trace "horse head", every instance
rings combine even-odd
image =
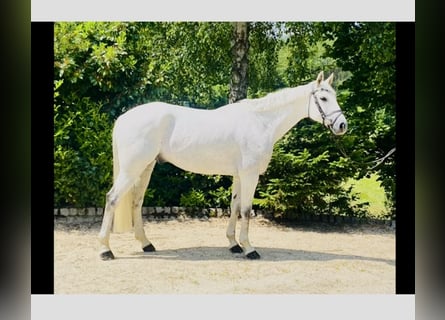
[[[347,130],[347,121],[338,104],[335,91],[331,85],[335,74],[331,74],[325,81],[324,78],[323,72],[320,72],[313,84],[309,99],[308,112],[308,117],[322,124],[327,127],[336,135],[343,135]]]

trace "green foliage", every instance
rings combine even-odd
[[[111,153],[111,129],[106,115],[100,112],[98,106],[90,102],[87,97],[78,102],[78,109],[84,111],[68,110],[61,112],[62,106],[54,105],[54,124],[55,128],[54,135],[54,196],[55,206],[71,206],[82,207],[98,205],[103,205],[104,195],[103,191],[111,187],[111,180],[112,168],[110,159]]]
[[[211,197],[210,204],[211,207],[223,208],[227,208],[230,207],[231,197],[231,187],[219,186],[217,189],[213,190],[209,190],[208,194]]]
[[[294,132],[291,131],[283,140],[277,143],[269,167],[258,188],[259,197],[254,202],[261,207],[273,210],[276,215],[283,215],[288,218],[297,216],[303,213],[360,216],[364,216],[366,204],[357,202],[352,204],[357,198],[356,194],[351,193],[351,189],[346,190],[340,186],[348,171],[348,167],[346,159],[331,156],[329,151],[322,147],[317,148],[314,144],[313,136],[305,137],[296,142]],[[311,152],[303,145],[312,145]]]
[[[278,53],[282,45],[282,41],[280,41],[281,31],[277,28],[275,23],[267,22],[256,22],[251,24],[249,42],[249,68],[248,70],[249,84],[248,94],[249,98],[254,98],[262,96],[283,86],[282,81],[279,76],[277,67],[278,63]]]
[[[354,137],[354,143],[346,147],[347,152],[351,154],[355,150],[361,150],[360,158],[357,163],[371,161],[384,156],[390,150],[395,146],[395,120],[396,114],[395,109],[396,97],[395,86],[396,82],[395,61],[395,23],[327,23],[320,26],[326,38],[332,41],[332,45],[328,47],[327,54],[335,58],[342,69],[350,71],[352,76],[341,85],[348,88],[349,94],[344,102],[344,109],[351,120],[349,137]],[[379,177],[386,192],[389,206],[394,217],[395,213],[395,185],[396,173],[394,156],[390,156],[384,163],[373,170]],[[358,177],[371,173],[365,165]]]
[[[286,27],[288,36],[287,40],[287,44],[290,54],[288,57],[288,67],[285,72],[286,85],[293,86],[309,81],[313,81],[312,73],[308,66],[310,55],[310,51],[315,41],[314,37],[312,35],[313,28],[311,23],[286,23]]]
[[[180,200],[180,205],[185,207],[194,208],[204,208],[208,206],[208,201],[207,203],[206,197],[203,191],[193,189],[186,193],[187,194],[182,194]]]
[[[185,178],[185,172],[168,163],[163,163],[156,165],[149,184],[150,196],[145,198],[145,205],[158,206],[169,206],[167,205],[175,206],[179,205],[180,198],[182,194],[187,192],[193,187],[189,180]]]
[[[113,118],[117,117],[128,104],[133,105],[142,101],[145,97],[145,89],[152,79],[152,75],[148,70],[150,63],[142,45],[138,46],[132,41],[136,26],[126,23],[101,23],[90,22],[86,23],[56,23],[54,49],[55,79],[64,79],[63,85],[59,88],[60,98],[66,103],[75,102],[82,97],[87,97],[93,102],[101,104],[104,109]]]
[[[368,177],[363,178],[359,180],[353,179],[349,179],[345,182],[344,187],[348,189],[352,187],[352,192],[357,192],[361,201],[365,201],[369,203],[368,214],[369,217],[377,219],[389,219],[392,217],[387,215],[391,212],[389,212],[386,206],[385,192],[378,180],[380,178],[375,174],[373,174]]]

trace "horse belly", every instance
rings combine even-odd
[[[160,157],[164,160],[184,170],[200,174],[213,175],[213,174],[226,175],[234,175],[237,171],[237,156],[235,150],[220,148],[214,146],[205,148],[205,150],[196,150],[200,148],[192,148],[174,152],[167,150],[161,152]]]

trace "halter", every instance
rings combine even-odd
[[[344,157],[349,159],[354,164],[359,166],[370,165],[374,165],[366,170],[369,171],[374,169],[380,165],[390,156],[396,151],[396,147],[393,148],[382,157],[375,160],[370,161],[366,162],[358,162],[353,160],[346,152],[344,147],[340,144],[340,140],[336,137],[335,139],[332,135],[332,138],[337,146]],[[339,117],[343,113],[340,109],[326,114],[321,107],[321,106],[315,93],[322,90],[327,90],[320,87],[320,89],[316,89],[311,92],[311,96],[313,96],[316,105],[319,111],[323,121],[323,125],[326,126],[325,119],[330,116],[336,113],[339,113],[331,123],[327,127],[333,132],[333,126]],[[310,117],[310,96],[308,106],[308,117]]]
[[[323,109],[322,109],[317,97],[315,94],[317,92],[326,89],[316,89],[311,92],[311,96],[315,97],[314,98],[314,101],[319,111],[321,117],[323,121],[323,125],[327,127],[332,131],[333,130],[333,126],[337,120],[343,113],[339,108],[339,110],[335,110],[331,112],[328,114],[325,113]],[[325,122],[326,118],[336,113],[338,113],[338,114],[333,121],[331,121],[329,125],[325,125],[327,124]],[[309,97],[308,110],[308,117],[310,117],[310,99]]]

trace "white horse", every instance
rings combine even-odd
[[[229,247],[232,253],[244,253],[248,259],[257,259],[261,257],[250,243],[248,238],[249,220],[254,194],[260,174],[265,173],[271,158],[274,144],[287,132],[302,119],[308,117],[325,125],[336,135],[344,134],[347,129],[347,122],[338,105],[335,92],[331,86],[333,79],[333,73],[326,81],[321,71],[316,80],[308,84],[292,88],[286,88],[257,99],[247,99],[212,110],[199,110],[158,102],[150,103],[138,106],[126,112],[116,120],[113,131],[113,157],[114,183],[107,195],[104,215],[99,237],[101,259],[108,260],[115,258],[109,246],[109,239],[114,217],[114,232],[128,232],[133,226],[136,239],[140,241],[144,252],[156,251],[144,233],[141,209],[143,199],[156,161],[167,161],[185,170],[201,174],[233,175],[231,214],[226,234],[229,241]],[[236,222],[239,214],[241,215],[241,227],[238,244],[235,237]]]

